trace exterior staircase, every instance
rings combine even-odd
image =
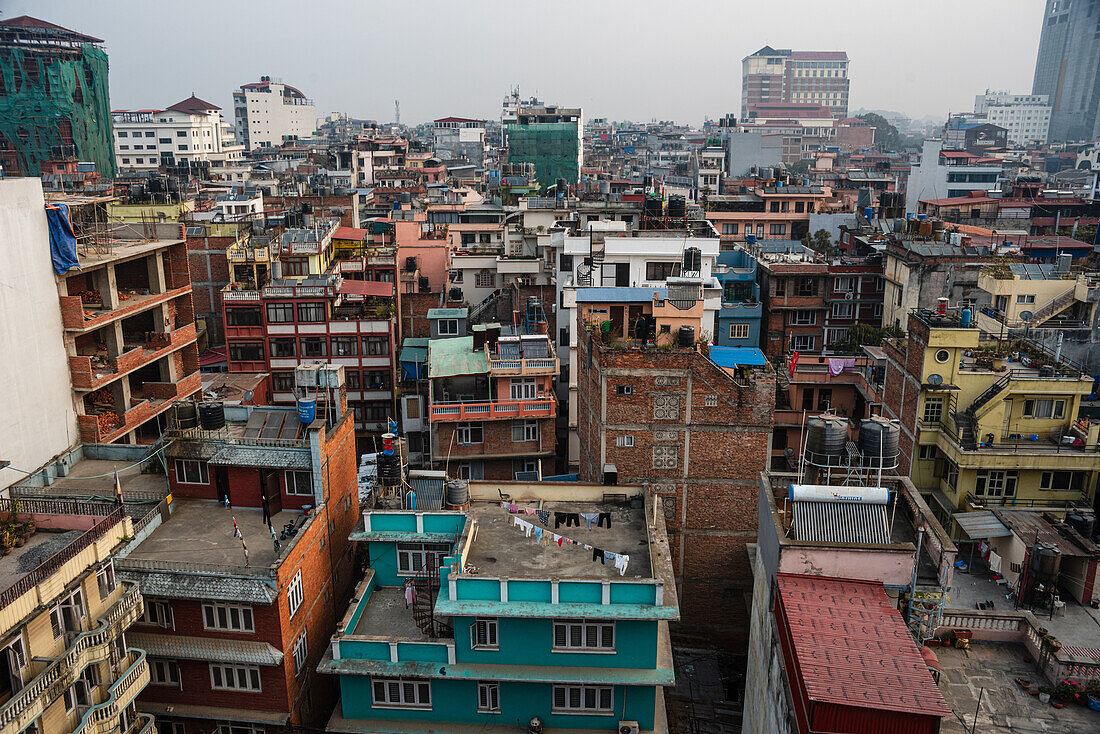
[[[1030,326],[1035,327],[1039,325],[1060,313],[1073,304],[1075,300],[1075,296],[1076,284],[1049,301],[1034,312],[1030,321]]]

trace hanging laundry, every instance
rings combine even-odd
[[[536,543],[541,543],[543,535],[543,529],[533,525],[533,529],[536,539]]]
[[[855,358],[828,358],[828,369],[830,376],[836,376],[847,370],[850,372],[854,370],[855,364]]]
[[[592,561],[599,560],[603,566],[605,564],[605,553],[603,550],[596,548],[592,548]]]
[[[567,527],[574,526],[579,526],[579,517],[578,513],[555,512],[555,529],[563,524]]]
[[[989,562],[989,567],[992,572],[999,574],[1001,573],[1001,557],[994,552],[990,551],[988,562]]]
[[[598,513],[579,513],[581,518],[586,521],[588,530],[592,530],[592,523],[598,520],[601,514]]]
[[[412,584],[410,583],[406,585],[404,592],[406,607],[407,608],[414,603],[415,599],[415,590]]]
[[[500,506],[502,510],[508,511],[509,507],[509,503],[505,501],[501,501]]]
[[[625,574],[629,561],[629,555],[621,554],[617,554],[613,562],[614,567],[619,570],[621,576]]]
[[[565,538],[555,533],[553,537],[554,542],[561,548],[565,539]]]
[[[534,508],[526,507],[528,508],[524,508],[524,511],[525,515],[530,516],[534,516],[535,512]]]
[[[609,530],[611,526],[611,513],[609,512],[599,513],[597,527],[603,527],[606,520],[606,526]]]
[[[579,544],[586,550],[593,550],[593,547],[587,544]]]
[[[509,503],[507,510],[511,513],[518,513],[520,508],[514,503]]]
[[[536,514],[540,522],[545,526],[549,527],[550,511],[546,510],[536,510]]]

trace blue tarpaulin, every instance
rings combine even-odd
[[[759,348],[710,346],[710,359],[719,366],[724,367],[751,366],[762,366],[766,364],[766,358]]]
[[[64,204],[50,204],[45,207],[49,231],[51,256],[53,268],[56,274],[61,275],[67,272],[70,268],[79,267],[76,248],[76,239],[69,218],[68,206]]]

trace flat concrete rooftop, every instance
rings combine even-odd
[[[221,566],[263,568],[270,567],[276,558],[273,543],[268,525],[262,522],[261,509],[245,508],[225,509],[218,501],[176,498],[172,503],[172,516],[159,526],[129,554],[128,559],[217,565]],[[302,513],[284,511],[271,515],[271,523],[276,533],[280,533],[285,523],[302,520]],[[240,539],[235,537],[233,523],[234,517],[242,533],[248,550],[247,564]],[[297,538],[280,541],[283,549]]]
[[[371,593],[365,608],[351,634],[392,638],[420,639],[425,637],[413,619],[411,608],[405,609],[404,591],[402,587],[376,587]]]
[[[24,576],[34,570],[52,556],[80,537],[83,531],[79,530],[56,532],[38,530],[35,534],[28,538],[23,546],[13,548],[9,555],[0,557],[0,591],[8,589]]]
[[[133,466],[134,460],[116,461],[93,459],[82,459],[70,467],[67,476],[59,477],[45,490],[53,494],[70,496],[78,494],[111,499],[115,498],[114,472],[117,471],[124,499],[131,494],[145,496],[155,495],[166,496],[169,490],[166,477],[161,474],[142,474],[139,466]]]
[[[114,262],[132,259],[150,254],[167,247],[185,242],[181,239],[144,240],[132,239],[112,239],[109,243],[98,249],[81,245],[78,249],[78,260],[82,271],[70,271],[66,276],[98,267]],[[132,228],[124,230],[126,234],[132,232]]]
[[[548,526],[541,525],[537,517],[511,514],[501,508],[499,502],[473,502],[470,511],[479,525],[467,559],[482,575],[515,577],[619,578],[619,572],[609,561],[605,564],[592,560],[593,552],[580,546],[563,544],[560,548],[549,536],[556,532],[567,538],[606,551],[631,556],[624,578],[652,578],[649,553],[649,540],[644,507],[634,507],[629,503],[553,501],[526,500],[516,502],[522,507],[535,507],[551,512]],[[573,513],[612,513],[611,527],[598,527],[594,522],[590,531],[582,518],[579,526],[561,526],[555,529],[554,511]],[[529,539],[520,527],[513,525],[516,516],[544,530],[542,544],[536,542],[534,532]]]

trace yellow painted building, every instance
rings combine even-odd
[[[936,501],[930,503],[945,521],[950,514],[997,506],[1043,509],[1061,512],[1074,505],[1091,506],[1097,487],[1097,471],[1100,467],[1100,424],[1077,420],[1082,398],[1092,391],[1092,380],[1023,341],[998,341],[971,324],[965,328],[956,314],[941,317],[926,311],[909,313],[909,337],[883,344],[888,360],[885,411],[903,421],[902,454],[908,457],[913,482]]]
[[[180,222],[186,214],[195,210],[195,200],[189,199],[176,203],[162,204],[146,202],[134,204],[123,203],[116,201],[107,204],[107,212],[109,221],[118,222],[139,223],[144,221],[161,222]]]
[[[126,646],[124,633],[143,613],[142,598],[136,586],[116,581],[111,557],[134,532],[130,517],[114,502],[88,502],[60,499],[0,499],[0,518],[15,514],[15,522],[5,520],[1,539],[6,552],[0,559],[0,678],[0,734],[27,732],[38,734],[95,733],[146,734],[155,731],[152,717],[137,713],[133,703],[151,676],[144,651]]]

